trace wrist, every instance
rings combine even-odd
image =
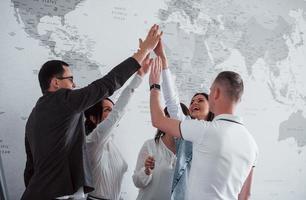
[[[154,83],[153,82],[150,86],[150,91],[153,90],[160,90],[161,88],[160,84]]]
[[[149,54],[152,50],[148,48],[144,47],[140,47],[138,50],[138,52],[144,53],[145,55]]]
[[[162,63],[162,69],[164,69],[168,68],[168,64],[167,59],[164,55],[164,58],[162,55],[161,59]]]
[[[138,76],[143,77],[144,75],[144,73],[139,71],[138,69],[137,74]]]
[[[133,54],[135,55],[131,56],[136,60],[137,60],[137,62],[141,65],[146,56],[151,52],[147,49],[143,48],[142,49],[138,49],[136,53]]]

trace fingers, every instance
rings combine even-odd
[[[148,34],[149,36],[153,36],[154,34],[154,32],[156,28],[156,24],[154,24],[150,29]]]
[[[148,36],[154,37],[155,36],[160,36],[161,33],[159,33],[159,25],[155,24],[150,28],[149,34],[148,32]]]
[[[154,74],[159,77],[161,72],[162,67],[162,63],[161,56],[160,58],[159,56],[155,58],[154,70]]]
[[[141,38],[139,38],[139,46],[141,46],[143,42]]]
[[[145,50],[151,51],[155,49],[163,33],[161,31],[160,33],[159,25],[154,24],[150,29],[146,38],[144,41],[141,41],[139,38],[139,43],[140,49],[147,49]]]
[[[160,73],[161,73],[162,65],[162,61],[160,57],[159,56],[154,59],[150,59],[151,64],[152,64],[150,76],[155,77],[159,77]]]
[[[159,39],[160,41],[163,34],[163,31],[161,31],[159,35],[158,34]]]
[[[145,60],[145,64],[149,64],[150,58],[150,52],[145,58],[144,62]]]
[[[151,67],[151,71],[149,79],[149,83],[150,85],[155,84],[159,84],[160,82],[161,73],[162,69],[162,61],[161,56],[160,58],[159,56],[154,59],[153,64]]]
[[[145,169],[145,173],[146,175],[150,175],[151,173],[150,169],[146,168]]]
[[[159,25],[154,24],[151,28],[148,34],[149,35],[147,36],[151,38],[159,41],[163,33],[162,30],[160,33]]]
[[[155,165],[155,160],[152,156],[148,156],[146,160],[145,161],[145,168],[153,170],[151,169],[154,169]]]
[[[158,70],[159,74],[160,74],[162,70],[162,60],[160,56],[158,57],[159,59],[159,72]]]
[[[160,57],[156,57],[155,60],[155,66],[154,64],[155,68],[154,66],[154,73],[156,77],[158,73],[158,66],[159,68],[158,62],[158,58]]]
[[[152,66],[153,66],[154,59],[152,57],[149,62],[149,65]]]

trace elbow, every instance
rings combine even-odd
[[[245,193],[243,194],[239,194],[238,196],[238,200],[249,200],[251,196],[251,194],[249,193]]]
[[[152,126],[156,128],[158,128],[158,126],[157,119],[156,121],[153,117],[152,119]]]
[[[160,129],[162,124],[162,120],[157,118],[152,117],[152,126],[158,129]]]
[[[140,181],[136,175],[133,175],[132,177],[134,185],[138,188],[140,189],[145,187],[143,183]]]

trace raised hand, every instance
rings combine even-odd
[[[162,40],[161,38],[157,45],[155,49],[154,50],[155,54],[160,57],[161,57],[162,63],[162,69],[164,69],[168,68],[168,64],[166,55],[164,47]]]
[[[150,85],[155,84],[160,84],[160,79],[162,67],[162,62],[160,57],[156,57],[154,60],[153,65],[152,65],[149,79],[149,83]]]
[[[155,24],[155,25],[152,26],[145,40],[143,42],[140,38],[139,41],[140,43],[138,51],[133,56],[133,58],[137,60],[139,64],[141,64],[148,54],[155,49],[155,48],[160,40],[161,36],[162,36],[162,32],[160,32],[159,27],[159,26]]]
[[[146,50],[151,52],[151,51],[155,49],[155,48],[159,42],[163,33],[164,32],[160,32],[159,27],[159,25],[154,24],[149,31],[147,36],[145,40],[142,42],[140,42],[140,47],[139,45],[140,50]],[[141,40],[140,38],[139,40]]]
[[[153,156],[148,156],[145,161],[144,166],[145,164],[145,173],[148,175],[150,175],[152,170],[154,169],[155,165],[155,160]]]
[[[151,57],[150,59],[150,54],[148,54],[146,58],[145,58],[141,64],[141,68],[139,68],[139,71],[138,69],[137,74],[141,76],[142,77],[146,74],[147,74],[150,68],[153,63],[153,59]]]

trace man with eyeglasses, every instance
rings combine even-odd
[[[59,199],[81,199],[85,198],[85,194],[94,190],[92,183],[91,176],[88,160],[86,153],[83,111],[102,99],[112,95],[114,91],[118,89],[141,67],[141,63],[148,62],[148,55],[156,46],[160,39],[162,34],[159,30],[159,26],[154,24],[151,28],[145,40],[141,43],[137,52],[131,57],[122,62],[103,77],[93,82],[86,87],[74,90],[75,86],[73,80],[73,76],[68,64],[62,61],[54,60],[46,62],[39,71],[39,81],[43,96],[39,98],[28,119],[25,130],[25,143],[27,158],[26,167],[24,173],[24,177],[26,189],[21,199],[26,200]]]

